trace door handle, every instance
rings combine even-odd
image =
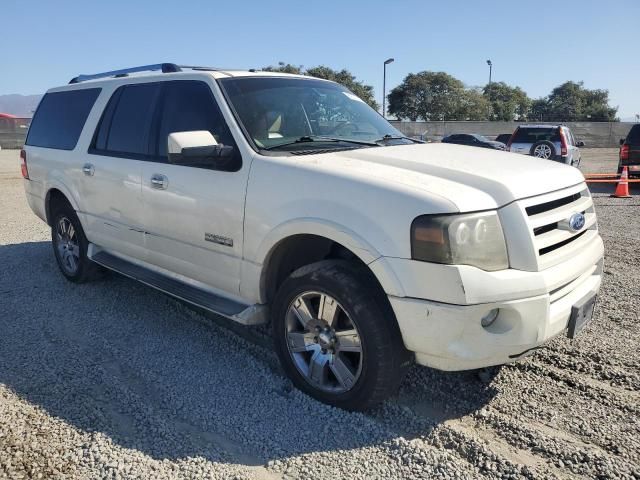
[[[168,185],[168,179],[165,175],[159,174],[153,174],[150,179],[151,183],[151,187],[155,189],[167,189]]]
[[[93,176],[95,171],[94,165],[89,163],[85,163],[83,166],[82,170],[85,175],[88,176]]]

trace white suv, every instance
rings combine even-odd
[[[73,282],[87,281],[102,265],[185,301],[247,325],[271,322],[276,349],[284,369],[297,387],[324,402],[348,409],[364,409],[393,393],[412,361],[442,370],[473,369],[517,360],[562,331],[574,337],[591,317],[602,274],[603,247],[590,194],[579,171],[557,163],[459,145],[423,144],[404,137],[349,90],[330,81],[277,73],[232,71],[164,64],[74,78],[69,85],[50,90],[38,106],[21,158],[28,202],[37,215],[51,225],[53,249],[62,274]]]

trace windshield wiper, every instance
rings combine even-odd
[[[263,148],[266,150],[273,150],[284,147],[301,143],[314,142],[348,143],[361,145],[372,146],[379,146],[378,142],[365,141],[334,137],[315,135],[306,135],[300,137],[296,140],[275,145]]]
[[[405,136],[394,136],[389,134],[385,134],[381,139],[376,140],[376,143],[380,144],[381,143],[385,143],[391,140],[408,140],[414,143],[424,143],[423,141]]]

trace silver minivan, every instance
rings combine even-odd
[[[575,167],[579,166],[581,157],[579,147],[584,147],[584,142],[576,140],[572,132],[567,126],[543,124],[544,125],[521,125],[516,128],[507,146],[507,150],[515,153],[519,153],[536,157],[558,161]]]

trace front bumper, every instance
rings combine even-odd
[[[560,333],[566,330],[572,307],[586,296],[597,293],[601,284],[603,260],[603,241],[598,237],[571,260],[539,272],[526,272],[509,269],[499,272],[485,272],[473,267],[440,265],[397,259],[384,259],[392,266],[399,284],[403,287],[401,295],[396,295],[387,290],[389,300],[396,316],[406,348],[414,353],[417,363],[442,370],[465,370],[506,363],[516,360]],[[488,327],[481,326],[481,318],[493,309],[499,309],[498,318]],[[434,295],[428,300],[428,290]]]
[[[549,294],[513,301],[474,305],[453,305],[416,299],[389,297],[397,317],[406,348],[415,353],[417,363],[442,370],[465,370],[512,362],[565,330],[571,313],[571,307],[587,295],[598,291],[601,281],[601,275],[591,275],[580,286],[559,300],[551,302]],[[484,328],[479,321],[493,308],[499,308],[498,318],[490,325]]]

